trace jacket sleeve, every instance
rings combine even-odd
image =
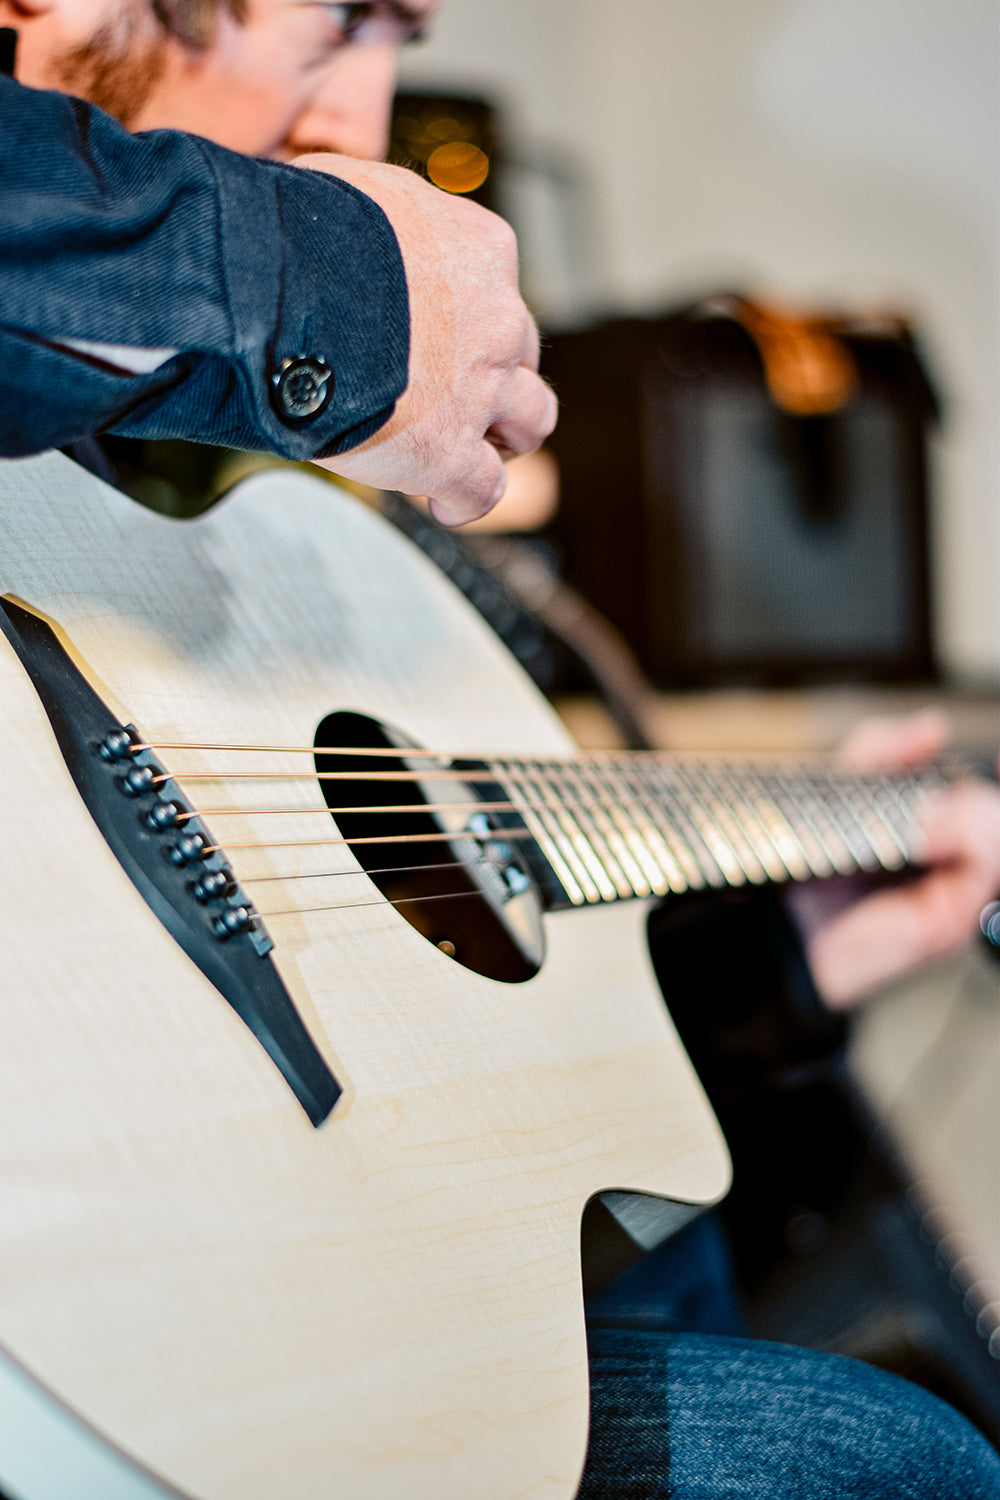
[[[399,246],[387,219],[375,203],[338,178],[237,155],[198,138],[167,130],[132,136],[99,109],[64,95],[31,90],[0,76],[0,455],[21,456],[108,430],[145,438],[179,437],[304,459],[347,451],[386,422],[407,380],[409,323],[406,286]],[[149,374],[133,374],[64,346],[67,340],[177,352]],[[299,369],[324,400],[301,401],[284,379]]]

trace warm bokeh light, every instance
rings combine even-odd
[[[431,140],[441,143],[449,143],[469,140],[471,132],[471,126],[450,116],[438,116],[425,125],[421,133]]]
[[[473,192],[483,184],[489,172],[489,158],[480,148],[468,142],[451,141],[432,150],[427,160],[427,170],[429,178],[436,186],[450,192],[458,194]]]

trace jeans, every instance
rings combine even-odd
[[[983,1437],[951,1407],[909,1382],[848,1358],[748,1339],[721,1330],[725,1320],[739,1316],[725,1269],[725,1250],[711,1220],[704,1220],[624,1277],[587,1307],[592,1395],[591,1442],[578,1500],[837,1500],[1000,1500],[1000,1459]]]

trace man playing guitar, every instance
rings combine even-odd
[[[382,164],[397,52],[433,19],[435,0],[377,0],[365,5],[276,0],[0,0],[0,23],[17,31],[16,83],[0,80],[0,182],[7,226],[0,228],[0,353],[0,452],[12,457],[74,442],[103,429],[138,436],[180,436],[310,458],[363,483],[430,496],[437,519],[455,525],[487,511],[503,493],[502,458],[536,448],[554,424],[554,398],[537,376],[537,335],[517,291],[515,245],[499,220]],[[1000,1494],[1000,1464],[976,1433],[946,1405],[901,1381],[852,1362],[697,1329],[600,1327],[591,1332],[592,1437],[579,1498],[779,1496],[983,1497]],[[831,1007],[846,1010],[896,973],[960,944],[1000,881],[1000,802],[989,788],[969,784],[946,793],[924,818],[926,873],[904,887],[855,900],[835,914],[822,913],[805,938],[819,990]],[[853,749],[858,761],[915,764],[940,746],[940,725],[929,719],[870,731]]]

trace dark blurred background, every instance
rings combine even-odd
[[[781,678],[911,678],[939,666],[949,682],[995,690],[1000,678],[1000,511],[996,465],[1000,370],[997,347],[997,8],[988,0],[824,4],[824,0],[626,0],[612,8],[587,0],[464,0],[444,8],[429,46],[408,55],[395,139],[399,159],[470,177],[477,198],[509,216],[520,236],[525,288],[552,346],[547,362],[562,397],[563,512],[555,531],[568,573],[622,626],[663,683]],[[682,351],[664,324],[674,313],[726,292],[856,325],[895,318],[907,326],[946,416],[939,427],[902,359],[895,385],[869,339],[852,407],[803,436],[768,423],[753,388],[752,349],[721,350],[722,337]],[[914,429],[926,427],[930,486],[914,470]],[[814,481],[824,444],[833,460],[822,494]]]

